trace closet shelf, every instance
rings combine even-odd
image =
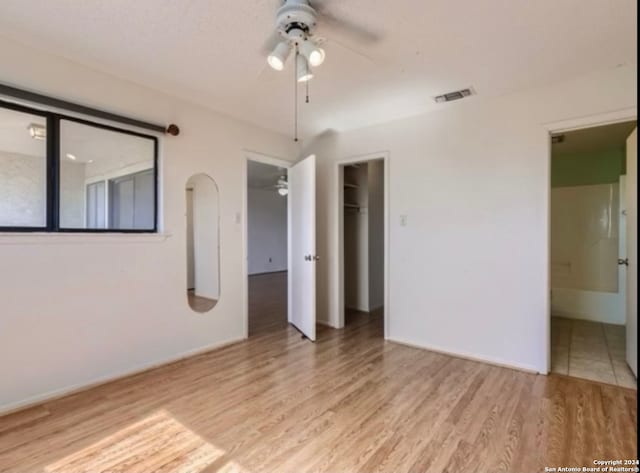
[[[358,185],[349,183],[344,183],[344,187],[347,188],[354,189],[358,189],[359,187]]]
[[[344,206],[344,207],[349,208],[358,208],[356,209],[366,208],[362,206],[361,205],[349,203],[345,203]]]

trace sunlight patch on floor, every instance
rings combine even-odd
[[[160,470],[167,473],[199,473],[223,455],[224,451],[215,447],[194,433],[172,417],[167,411],[161,410],[132,425],[120,430],[93,444],[45,467],[46,473],[66,473],[120,471],[130,473],[146,473]],[[239,469],[228,472],[242,471]]]
[[[231,461],[230,461],[223,466],[219,469],[214,472],[217,473],[249,473],[248,470],[247,470],[243,468],[235,462]]]

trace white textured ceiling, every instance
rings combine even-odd
[[[333,42],[326,45],[327,58],[311,83],[311,104],[302,104],[300,114],[302,138],[328,129],[347,130],[435,109],[432,96],[472,85],[479,95],[491,96],[555,81],[637,60],[637,0],[321,0],[331,13],[379,33],[383,39],[374,43],[358,43],[349,35],[330,36],[374,59],[370,61]],[[198,103],[273,130],[291,135],[293,111],[293,73],[290,66],[281,74],[266,68],[261,46],[272,31],[274,13],[281,0],[1,0],[0,5],[0,34],[44,49],[107,72]]]

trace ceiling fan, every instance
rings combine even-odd
[[[298,82],[306,82],[313,78],[312,68],[320,66],[325,60],[325,51],[321,46],[329,41],[325,38],[318,35],[318,31],[331,35],[346,37],[353,41],[369,44],[381,39],[378,34],[349,20],[332,16],[326,7],[330,0],[284,0],[276,12],[275,31],[263,46],[263,51],[267,56],[267,62],[274,70],[282,71],[288,58],[293,51],[295,55],[296,78]],[[338,41],[332,40],[330,42],[368,59],[368,56]]]
[[[328,40],[318,35],[318,30],[325,32],[332,36],[348,37],[353,41],[370,44],[379,40],[380,36],[376,33],[346,19],[332,16],[325,7],[331,0],[280,0],[281,4],[276,13],[275,30],[263,46],[263,52],[267,57],[267,64],[277,71],[282,71],[289,56],[293,52],[295,56],[295,76],[296,84],[305,83],[307,88],[306,102],[309,104],[308,81],[314,77],[312,68],[320,66],[325,60],[325,52],[322,47]],[[294,141],[298,142],[298,87],[294,89]],[[331,44],[335,44],[370,61],[368,56],[340,42],[331,39]]]
[[[266,186],[266,188],[271,189],[275,189],[278,193],[279,195],[283,196],[287,196],[288,192],[288,185],[287,176],[285,175],[281,175],[278,179],[276,184],[272,185]]]

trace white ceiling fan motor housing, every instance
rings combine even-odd
[[[312,32],[316,25],[317,21],[317,13],[309,4],[307,0],[286,0],[283,6],[279,8],[276,14],[276,24],[277,28],[285,33],[293,32],[297,29],[308,33]]]

